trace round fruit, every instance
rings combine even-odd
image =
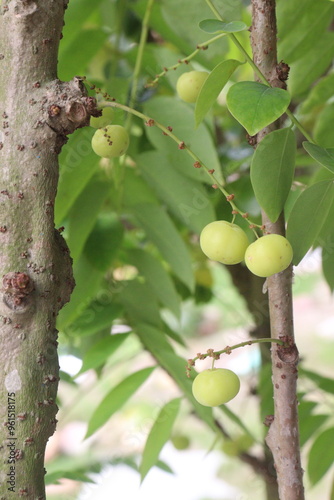
[[[254,274],[261,277],[267,277],[285,270],[291,263],[293,255],[293,250],[288,240],[283,236],[276,234],[269,234],[258,239],[247,247],[245,255],[245,262],[250,271]]]
[[[102,109],[102,115],[98,117],[95,117],[91,116],[90,119],[90,126],[97,129],[105,127],[111,123],[113,119],[114,115],[114,111],[111,107],[107,107]]]
[[[213,279],[212,274],[210,270],[207,266],[203,265],[201,265],[196,269],[195,274],[195,278],[196,284],[202,286],[202,287],[211,288],[213,284]]]
[[[231,456],[236,456],[244,452],[248,451],[250,447],[254,444],[254,440],[248,435],[244,434],[244,435],[239,436],[234,439],[226,439],[222,445],[222,449],[226,455]]]
[[[205,370],[197,375],[193,382],[192,387],[193,396],[201,405],[213,407],[226,403],[232,399],[238,394],[240,387],[240,381],[237,375],[232,370],[221,368],[214,368]]]
[[[177,450],[184,450],[188,448],[190,444],[190,441],[188,437],[184,435],[174,435],[173,437],[172,435],[171,441],[174,446]]]
[[[97,130],[92,138],[92,148],[96,154],[100,156],[109,158],[122,156],[126,151],[129,145],[129,137],[128,133],[125,128],[120,125],[109,125],[105,127]]]
[[[182,100],[188,103],[195,103],[202,87],[209,73],[204,71],[190,71],[182,74],[179,78],[176,85],[176,89],[179,96]]]
[[[215,221],[205,226],[200,235],[200,246],[205,255],[212,260],[221,262],[221,263],[229,265],[240,263],[244,258],[245,253],[249,243],[246,233],[237,225],[226,221]]]

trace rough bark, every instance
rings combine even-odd
[[[300,456],[297,402],[296,398],[298,353],[294,340],[292,301],[292,270],[291,266],[286,270],[267,279],[268,288],[271,332],[272,338],[284,338],[291,347],[283,349],[273,344],[272,351],[272,377],[274,390],[275,416],[268,416],[268,423],[269,429],[266,441],[273,454],[277,475],[280,500],[304,500],[304,494]],[[286,75],[281,72],[282,64],[277,65],[275,0],[252,0],[252,20],[251,41],[254,61],[273,87],[285,88],[284,80]],[[276,222],[272,223],[264,212],[262,219],[268,233],[285,234],[285,223],[283,213]],[[260,132],[257,137],[257,143],[268,133],[280,125],[275,123]]]
[[[95,100],[88,97],[80,79],[76,78],[69,82],[62,82],[57,79],[57,54],[67,0],[8,0],[2,2],[0,21],[0,111],[2,118],[0,133],[0,330],[1,340],[0,363],[0,500],[24,497],[32,500],[45,499],[44,474],[44,455],[46,443],[55,430],[57,407],[55,403],[59,376],[56,319],[59,310],[68,301],[74,285],[69,252],[65,242],[54,226],[54,206],[58,177],[58,156],[67,134],[88,123],[90,114],[96,115]]]

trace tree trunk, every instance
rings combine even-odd
[[[272,376],[274,391],[275,415],[268,418],[269,431],[266,440],[273,454],[277,476],[280,500],[304,500],[304,495],[300,454],[297,403],[296,393],[297,387],[297,376],[298,352],[294,342],[294,337],[292,303],[292,266],[286,270],[267,279],[268,288],[271,332],[272,338],[283,338],[290,344],[289,348],[284,349],[274,344],[272,348]],[[286,88],[277,64],[275,0],[252,0],[252,20],[251,41],[254,61],[269,82],[274,87]],[[264,212],[263,219],[267,233],[285,234],[285,223],[283,213],[276,223],[272,223]],[[267,134],[279,126],[275,123],[261,131],[257,136],[257,143]]]
[[[69,299],[74,283],[69,252],[64,240],[54,226],[54,206],[58,177],[58,156],[67,134],[88,123],[90,113],[96,115],[95,99],[87,97],[83,84],[78,77],[67,83],[57,80],[57,55],[67,0],[4,0],[1,7],[0,26],[0,105],[2,120],[0,139],[1,178],[0,183],[0,321],[1,341],[0,364],[0,448],[1,452],[0,481],[0,500],[24,497],[32,500],[45,499],[44,474],[44,456],[46,443],[55,430],[57,407],[55,403],[59,376],[56,319],[59,310]]]

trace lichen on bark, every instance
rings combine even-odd
[[[69,299],[74,286],[70,254],[66,244],[54,225],[54,207],[58,178],[58,156],[68,134],[88,124],[90,115],[98,115],[95,99],[88,97],[80,78],[74,78],[69,82],[61,82],[57,77],[57,55],[67,1],[61,0],[8,0],[2,2],[0,20],[0,112],[1,116],[0,141],[0,334],[1,341],[0,360],[0,499],[6,499],[23,497],[35,500],[45,498],[44,475],[44,456],[46,443],[55,430],[57,407],[55,403],[59,378],[56,320],[59,310]]]

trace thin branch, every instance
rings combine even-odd
[[[278,346],[272,345],[272,363],[275,415],[269,429],[266,441],[273,454],[277,476],[280,500],[304,500],[304,495],[300,454],[296,392],[298,353],[294,340],[292,301],[292,270],[291,265],[287,270],[268,278],[268,287],[271,333],[272,338],[285,338],[290,345],[290,349],[285,349],[284,354]],[[254,60],[272,86],[284,87],[284,83],[278,79],[276,42],[277,32],[275,10],[275,0],[252,0],[252,22],[251,41]],[[282,213],[277,222],[272,223],[264,212],[263,221],[270,233],[285,234],[285,221]],[[277,122],[259,132],[257,138],[260,142],[263,137],[280,126]]]

